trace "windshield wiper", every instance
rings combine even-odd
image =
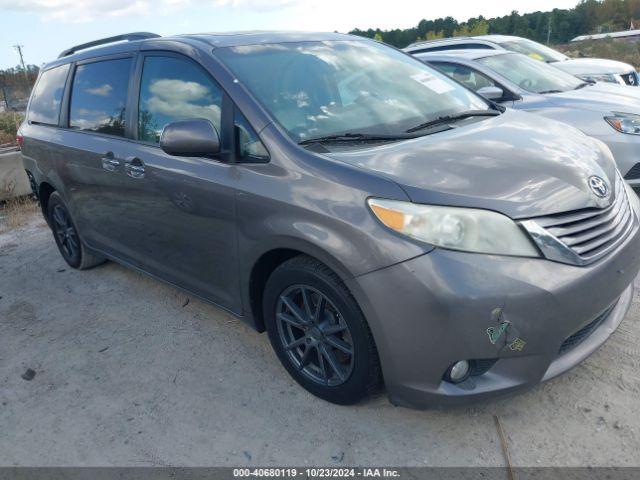
[[[538,92],[538,94],[547,94],[564,93],[562,92],[564,91],[555,89],[556,90],[547,90]]]
[[[311,138],[298,142],[299,145],[307,145],[315,143],[330,142],[334,141],[339,142],[375,141],[390,141],[416,138],[416,135],[397,134],[372,134],[348,132],[346,133]]]
[[[574,90],[578,90],[583,88],[587,86],[593,85],[593,83],[591,82],[587,82],[585,81],[577,86]]]
[[[406,133],[411,133],[441,124],[445,124],[472,117],[481,116],[496,116],[501,114],[502,112],[495,110],[471,110],[463,112],[457,114],[442,116],[430,121],[418,125],[407,130]]]

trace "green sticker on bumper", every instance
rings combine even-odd
[[[523,350],[526,344],[526,343],[519,335],[519,333],[514,325],[509,321],[504,318],[503,308],[496,308],[491,313],[492,321],[496,323],[495,326],[489,327],[486,330],[489,340],[493,345],[497,345],[499,350],[501,350],[508,345],[510,350],[519,352]]]

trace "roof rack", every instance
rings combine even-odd
[[[132,41],[155,38],[160,38],[161,36],[153,33],[145,32],[136,32],[109,37],[74,46],[65,50],[57,58],[62,58],[70,55],[78,51],[101,45],[122,41]]]

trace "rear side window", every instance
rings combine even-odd
[[[128,87],[131,70],[132,58],[102,61],[80,65],[76,69],[72,86],[69,124],[71,128],[105,134],[120,136],[125,136],[125,118]]]
[[[60,108],[65,87],[67,76],[69,69],[69,63],[43,72],[40,77],[33,93],[29,108],[28,120],[34,122],[51,125],[58,125],[60,114]]]
[[[140,89],[138,127],[138,139],[144,141],[155,143],[159,143],[160,134],[165,125],[175,121],[187,119],[208,119],[220,133],[221,120],[222,90],[200,67],[188,60],[172,57],[152,56],[145,58]]]

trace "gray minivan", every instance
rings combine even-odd
[[[352,404],[384,385],[393,404],[419,407],[470,401],[527,388],[570,369],[598,348],[620,324],[629,307],[640,262],[639,203],[622,180],[607,146],[566,125],[498,106],[410,56],[376,42],[348,35],[252,32],[164,37],[142,33],[119,36],[71,48],[43,67],[19,133],[25,167],[64,260],[80,270],[111,259],[178,286],[241,317],[259,331],[267,330],[276,355],[295,380],[315,395],[335,403]]]

